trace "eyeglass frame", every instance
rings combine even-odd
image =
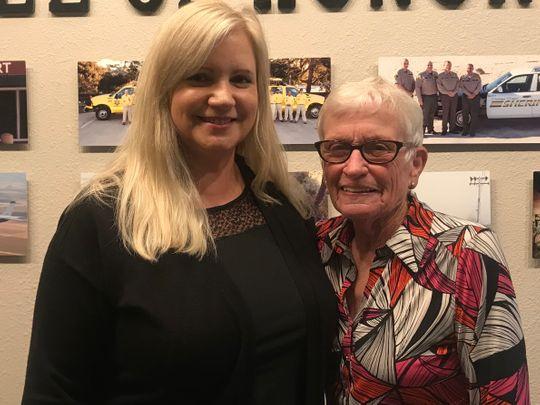
[[[363,158],[367,162],[371,164],[382,165],[387,164],[395,160],[400,150],[404,147],[414,146],[414,143],[408,142],[404,142],[392,140],[372,140],[365,142],[361,144],[353,144],[346,141],[331,139],[314,142],[314,145],[319,155],[322,160],[328,163],[335,164],[340,164],[345,162],[349,159],[352,154],[353,150],[358,150],[361,154]],[[397,146],[394,156],[390,160],[383,162],[373,162],[365,156],[363,149],[364,146],[369,143],[374,143],[377,142],[382,142],[391,143]],[[348,156],[344,160],[340,161],[328,161],[322,156],[321,147],[324,143],[340,143],[348,145],[350,149]]]

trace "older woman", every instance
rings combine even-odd
[[[182,7],[162,28],[147,57],[138,83],[134,119],[125,142],[110,169],[95,178],[63,215],[46,257],[38,291],[23,404],[307,404],[322,404],[327,354],[330,350],[337,313],[335,296],[321,266],[313,231],[299,214],[300,204],[289,187],[286,163],[272,122],[268,90],[268,56],[260,25],[252,12],[240,13],[219,2],[198,1]]]
[[[324,177],[333,203],[342,216],[322,222],[319,227],[319,246],[325,268],[339,300],[340,317],[339,348],[342,354],[336,402],[344,404],[406,403],[410,404],[529,403],[528,380],[524,340],[514,292],[503,254],[494,234],[483,226],[433,211],[417,199],[413,192],[427,159],[427,151],[422,145],[422,111],[405,92],[379,79],[369,79],[362,82],[348,85],[332,93],[322,108],[319,125],[320,141],[315,144],[323,162]]]

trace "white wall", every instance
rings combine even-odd
[[[76,62],[80,60],[117,59],[143,59],[145,50],[161,22],[176,10],[177,0],[167,0],[155,16],[140,16],[126,1],[92,0],[90,16],[77,18],[51,17],[46,0],[37,0],[35,17],[0,20],[0,59],[5,60],[27,60],[28,77],[30,145],[28,151],[0,151],[0,171],[27,171],[29,183],[30,250],[27,259],[18,263],[0,261],[0,405],[19,404],[23,385],[35,293],[44,254],[60,213],[78,189],[80,172],[98,171],[112,156],[107,153],[83,153],[79,150],[77,132],[77,85]],[[540,54],[540,1],[534,1],[528,9],[521,8],[516,0],[508,0],[502,9],[490,9],[487,0],[467,0],[459,10],[446,10],[434,0],[412,0],[412,6],[407,11],[399,10],[393,0],[385,0],[385,6],[379,11],[372,11],[367,0],[353,0],[341,13],[326,12],[315,0],[299,0],[295,13],[287,15],[276,13],[260,16],[266,31],[272,57],[331,56],[334,85],[376,74],[378,56],[404,55],[402,56],[478,54],[486,55]],[[489,146],[481,147],[432,147],[427,170],[489,170],[492,178],[492,226],[498,234],[509,262],[518,297],[526,335],[533,403],[540,403],[540,335],[536,334],[540,313],[536,306],[540,289],[539,264],[530,258],[532,170],[540,170],[540,146],[514,148]],[[290,170],[309,170],[321,167],[314,152],[289,152]],[[251,5],[249,0],[236,0],[229,3]]]

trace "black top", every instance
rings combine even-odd
[[[113,208],[89,199],[78,204],[62,216],[44,261],[36,302],[26,381],[22,404],[35,404],[253,404],[253,377],[255,373],[255,331],[248,304],[220,262],[210,255],[199,260],[189,255],[166,253],[154,264],[128,252],[119,240]],[[324,274],[316,248],[312,224],[306,223],[276,189],[269,185],[268,192],[283,203],[268,205],[256,200],[297,288],[305,315],[306,335],[304,400],[306,405],[322,404],[330,349],[336,326],[337,307],[332,289]],[[246,185],[251,184],[253,173],[239,161]]]
[[[248,306],[253,323],[255,344],[254,405],[294,405],[303,404],[305,364],[305,315],[301,300],[286,263],[260,211],[256,206],[251,193],[246,189],[241,196],[228,204],[210,209],[209,216],[214,235],[226,233],[216,241],[218,256]]]

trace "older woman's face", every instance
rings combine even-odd
[[[171,116],[181,142],[189,154],[199,158],[209,152],[217,158],[219,153],[233,153],[238,145],[253,128],[257,112],[258,102],[256,63],[251,43],[248,37],[243,31],[233,30],[212,52],[200,70],[183,81],[173,94],[170,108]]]
[[[361,221],[371,221],[391,217],[396,210],[405,205],[410,184],[416,184],[419,176],[425,164],[427,153],[424,148],[417,148],[417,155],[411,160],[406,159],[407,148],[403,147],[392,162],[385,164],[371,164],[364,160],[359,150],[354,150],[348,160],[343,163],[336,164],[323,162],[324,175],[331,199],[336,209],[349,219]],[[325,121],[323,131],[325,135],[324,139],[333,139],[346,141],[355,144],[361,144],[369,140],[388,140],[405,141],[403,133],[396,124],[396,118],[388,114],[378,114],[367,116],[328,116]]]

